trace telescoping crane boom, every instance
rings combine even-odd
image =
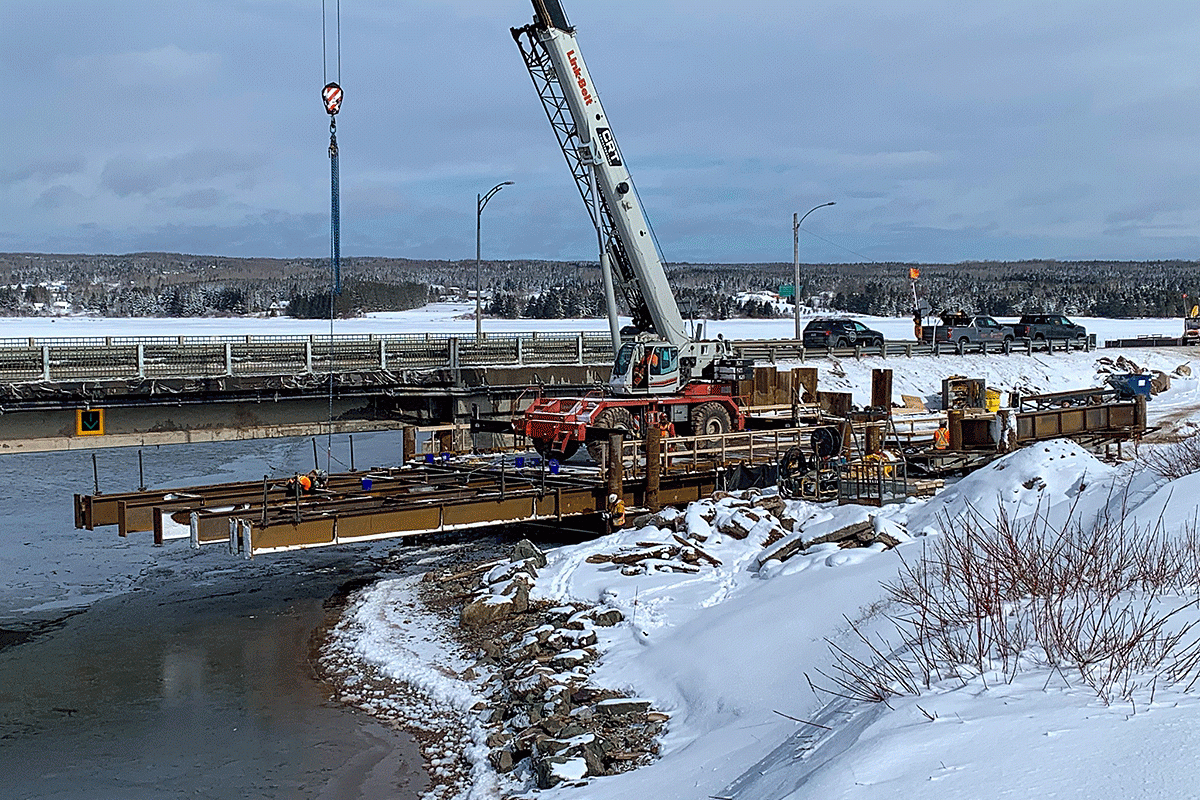
[[[640,389],[654,393],[674,392],[691,379],[700,378],[716,359],[729,355],[725,341],[705,341],[690,335],[669,285],[666,272],[629,173],[581,53],[575,34],[558,0],[533,0],[535,15],[533,24],[512,30],[585,203],[601,233],[605,258],[601,258],[615,268],[614,284],[621,290],[631,310],[635,332],[634,342],[622,347],[611,385],[617,392],[634,393]],[[654,346],[674,348],[669,362],[679,366],[669,374],[660,374],[647,386],[637,386],[632,379],[638,355],[654,357]],[[615,317],[615,293],[606,292],[611,317]]]
[[[533,0],[534,22],[512,31],[580,193],[598,231],[601,249],[600,261],[616,355],[609,386],[612,394],[579,398],[538,398],[513,425],[547,455],[568,458],[583,441],[591,440],[589,450],[598,461],[604,452],[591,434],[622,428],[633,431],[648,425],[681,426],[685,432],[714,434],[744,427],[744,418],[728,377],[747,377],[726,367],[745,368],[733,360],[728,340],[708,340],[690,334],[668,283],[665,270],[632,181],[576,39],[559,0]],[[633,315],[633,335],[617,329],[616,289],[620,289]]]

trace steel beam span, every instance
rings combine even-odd
[[[282,480],[221,484],[169,490],[75,496],[75,526],[88,529],[115,524],[121,536],[152,531],[156,545],[174,539],[189,539],[194,547],[223,544],[246,556],[431,533],[591,517],[598,520],[612,486],[598,467],[551,464],[533,456],[502,455],[433,457],[398,467],[332,475],[324,489],[304,495],[289,490]],[[705,436],[702,441],[681,437],[662,440],[657,470],[650,469],[636,442],[627,442],[620,491],[629,509],[682,504],[724,488],[732,466],[774,464],[793,445],[807,446],[812,428],[805,428]]]
[[[856,425],[846,420],[833,420],[810,426],[661,439],[652,427],[645,442],[625,439],[619,462],[614,458],[608,468],[556,464],[518,452],[467,456],[431,455],[399,467],[333,475],[319,491],[303,494],[279,480],[191,487],[173,490],[75,496],[75,523],[81,529],[116,524],[119,535],[153,531],[155,544],[187,537],[196,548],[219,543],[244,556],[432,533],[599,516],[611,491],[622,497],[628,509],[656,509],[706,497],[719,488],[741,488],[730,483],[736,469],[778,465],[792,447],[813,454],[816,429],[838,426],[846,431],[841,459],[864,457],[872,421]],[[1146,430],[1146,399],[1015,413],[1013,443],[1017,445],[1066,436],[1104,442],[1134,438]],[[951,450],[933,450],[912,430],[906,436],[893,425],[885,443],[931,471],[978,467],[1000,456],[1005,448],[995,434],[1004,414],[951,412]],[[902,493],[914,493],[906,477]]]

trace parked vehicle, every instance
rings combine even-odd
[[[1192,344],[1200,342],[1200,305],[1193,305],[1184,320],[1183,342],[1187,344]]]
[[[1017,337],[1027,338],[1035,341],[1054,340],[1081,340],[1087,338],[1087,332],[1085,327],[1074,323],[1061,314],[1045,313],[1041,314],[1027,314],[1022,316],[1019,321],[1012,326],[1012,330]]]
[[[882,346],[884,338],[881,332],[867,327],[860,322],[847,318],[827,318],[812,320],[804,329],[802,339],[804,347],[842,348],[860,345],[871,347]]]
[[[922,340],[932,344],[950,344],[962,349],[970,345],[1011,342],[1014,338],[1014,332],[1011,326],[1003,325],[990,316],[957,314],[943,314],[941,325],[925,326],[922,331]]]

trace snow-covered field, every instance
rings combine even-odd
[[[787,515],[805,540],[875,514],[875,525],[903,541],[897,549],[816,547],[782,562],[765,559],[762,531],[739,540],[721,532],[722,523],[743,512],[736,497],[696,503],[686,510],[688,532],[707,536],[704,547],[722,561],[695,574],[624,574],[587,556],[670,535],[652,526],[554,551],[533,592],[539,598],[615,605],[626,620],[604,633],[593,681],[646,699],[671,716],[659,761],[631,773],[592,781],[586,788],[551,789],[546,796],[596,799],[637,797],[806,798],[1069,798],[1200,797],[1191,772],[1200,760],[1200,697],[1163,680],[1136,690],[1131,701],[1106,702],[1076,673],[1055,667],[1032,646],[1014,672],[958,670],[959,677],[934,680],[920,695],[891,697],[889,705],[850,702],[809,688],[833,668],[829,641],[854,649],[850,620],[870,636],[888,636],[885,652],[900,645],[887,617],[886,586],[944,536],[943,530],[974,508],[985,520],[1020,520],[1034,513],[1086,522],[1116,508],[1145,523],[1160,520],[1169,536],[1182,536],[1197,515],[1200,480],[1194,474],[1169,481],[1132,462],[1109,465],[1067,441],[1032,446],[948,486],[935,497],[877,509],[787,501]],[[0,616],[11,621],[34,609],[61,608],[135,588],[138,572],[190,562],[220,569],[231,557],[217,550],[192,553],[183,542],[156,550],[146,541],[115,542],[111,530],[74,531],[68,508],[47,507],[47,497],[65,505],[71,491],[91,492],[90,456],[48,454],[0,458],[0,477],[8,477]],[[1140,365],[1173,374],[1171,389],[1150,401],[1151,424],[1161,421],[1184,434],[1200,426],[1200,381],[1177,368],[1191,363],[1191,351],[1146,349],[1083,353],[816,362],[821,388],[853,391],[856,403],[867,401],[872,367],[892,367],[895,393],[934,398],[948,373],[983,377],[996,388],[1050,391],[1099,385],[1102,360],[1123,356]],[[0,336],[328,333],[328,321],[215,319],[190,320],[0,319]],[[403,601],[411,586],[401,579],[363,590],[360,652],[419,684],[438,685],[449,703],[471,697],[471,681],[447,688],[446,646],[438,637],[391,646],[374,610]],[[256,477],[304,456],[309,442],[251,443],[234,455],[213,447],[206,461],[172,448],[155,449],[156,459],[179,453],[182,469],[149,483],[191,482]],[[474,331],[468,306],[447,305],[336,323],[336,332]],[[1099,339],[1153,333],[1179,335],[1180,320],[1084,320]],[[790,337],[792,322],[785,319],[712,322],[709,331],[733,338]],[[910,320],[863,319],[892,338],[911,336]],[[606,329],[602,320],[537,323],[540,330]],[[495,796],[497,781],[480,761],[474,797]],[[122,490],[136,484],[136,455],[126,454],[121,463]],[[529,330],[529,321],[484,321],[487,332]],[[1192,594],[1158,598],[1181,606],[1196,599]]]
[[[303,320],[284,317],[235,318],[215,317],[178,319],[130,318],[107,318],[83,316],[0,318],[0,337],[136,336],[177,335],[296,335],[329,334],[329,320]],[[409,311],[371,314],[355,318],[335,321],[334,333],[400,333],[423,332],[474,334],[474,303],[437,303]],[[1095,332],[1100,343],[1106,339],[1147,335],[1178,336],[1182,334],[1182,320],[1177,318],[1116,320],[1072,317],[1073,321],[1085,325],[1089,332]],[[790,338],[794,332],[794,321],[789,317],[774,319],[734,319],[705,322],[710,337],[720,333],[727,338]],[[483,322],[483,332],[572,331],[608,331],[605,319],[513,320],[487,318]],[[889,338],[906,339],[912,336],[912,320],[853,315]],[[1000,317],[1000,322],[1011,322],[1015,319]]]

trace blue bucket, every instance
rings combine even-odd
[[[557,460],[552,459],[548,462],[550,474],[558,474],[560,465]]]
[[[514,464],[516,468],[523,468],[525,464],[525,457],[521,456],[516,456],[514,460]]]
[[[373,483],[371,479],[365,477],[361,479],[361,487],[363,491],[369,491],[372,487]]]

